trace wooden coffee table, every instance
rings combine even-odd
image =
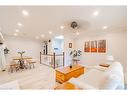
[[[76,78],[82,74],[84,74],[84,70],[86,69],[82,66],[78,64],[76,64],[72,66],[72,68],[69,67],[69,66],[58,69],[56,69],[56,81],[60,83],[63,83],[69,80],[70,78],[75,77]]]
[[[79,90],[81,89],[77,87],[73,84],[69,82],[64,82],[66,83],[60,84],[53,89],[55,90]]]

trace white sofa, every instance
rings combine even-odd
[[[124,89],[124,80],[123,69],[122,65],[118,62],[114,62],[106,69],[105,67],[105,69],[98,66],[98,68],[96,67],[94,67],[87,72],[77,78],[72,78],[68,81],[74,84],[78,87],[84,89]]]

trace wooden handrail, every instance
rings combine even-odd
[[[52,55],[54,55],[53,57],[54,61],[53,59],[54,68],[55,70],[55,53]]]
[[[63,51],[63,67],[65,65],[64,61],[65,57],[65,53]]]
[[[40,53],[40,65],[41,63],[41,51]]]
[[[52,56],[54,56],[54,54],[42,54],[41,52],[41,55]],[[55,56],[63,56],[63,54],[55,54]]]

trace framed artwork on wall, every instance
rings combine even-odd
[[[105,53],[106,51],[106,40],[99,40],[98,43],[98,52],[101,53]]]
[[[72,43],[69,43],[69,48],[72,48]]]
[[[97,52],[97,41],[91,41],[91,52]]]
[[[87,41],[86,43],[85,41],[84,52],[90,52],[90,41]]]

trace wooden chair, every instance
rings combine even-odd
[[[19,64],[14,61],[13,60],[9,66],[9,70],[12,74],[15,70],[17,72],[20,68],[20,64]]]
[[[35,68],[34,62],[35,64],[36,62],[36,61],[32,59],[27,59],[26,61],[28,64],[28,66],[31,70],[31,68]]]

